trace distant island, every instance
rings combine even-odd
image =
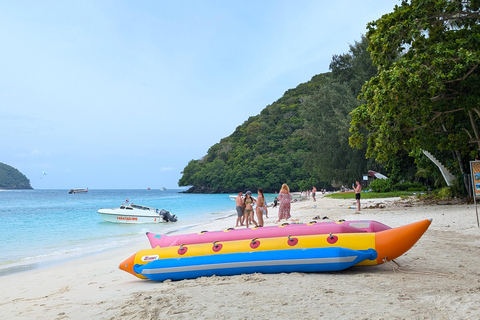
[[[0,189],[33,189],[30,184],[30,180],[23,174],[15,168],[6,164],[0,162]]]

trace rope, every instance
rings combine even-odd
[[[417,271],[413,271],[406,269],[408,268],[403,267],[398,263],[394,260],[386,261],[386,263],[388,263],[392,266],[392,270],[395,274],[397,272],[409,274],[415,274],[430,275],[434,275],[451,278],[454,278],[455,274],[450,274],[437,272],[431,271],[422,271],[424,272]]]

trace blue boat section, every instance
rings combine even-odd
[[[338,247],[324,248],[294,249],[236,253],[176,258],[154,260],[144,265],[134,265],[134,271],[154,281],[192,279],[204,276],[224,276],[257,273],[320,272],[338,271],[346,269],[367,259],[373,260],[377,258],[377,253],[374,249],[364,250],[354,250]]]

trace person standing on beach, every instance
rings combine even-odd
[[[360,213],[361,209],[360,201],[361,193],[361,189],[362,189],[361,185],[359,181],[356,181],[355,192],[355,196],[357,204],[357,212],[355,213]]]
[[[280,191],[278,195],[278,199],[280,203],[277,222],[279,222],[283,219],[287,220],[291,217],[290,212],[291,203],[292,197],[290,193],[289,188],[287,184],[283,184]]]
[[[256,213],[258,221],[258,225],[261,227],[265,226],[264,225],[263,214],[265,211],[267,219],[268,217],[268,212],[266,208],[265,200],[262,187],[261,189],[260,187],[257,192],[258,192],[258,195],[256,203]]]
[[[313,186],[312,189],[312,195],[313,201],[316,201],[316,194],[317,190],[315,186]]]
[[[240,191],[235,199],[236,203],[237,218],[236,223],[236,227],[243,226],[244,224],[244,214],[245,206],[243,196],[242,198],[243,193]]]
[[[245,205],[244,217],[245,221],[246,227],[249,228],[249,224],[250,222],[254,224],[258,227],[258,225],[254,218],[254,214],[253,209],[254,200],[251,196],[251,191],[247,191],[246,194],[244,201]]]

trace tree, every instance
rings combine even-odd
[[[308,166],[317,177],[325,181],[347,183],[345,182],[354,181],[367,171],[367,161],[365,158],[365,150],[360,150],[351,148],[348,143],[349,134],[348,131],[350,119],[349,113],[359,104],[355,96],[347,86],[335,83],[331,83],[321,88],[313,95],[305,99],[303,108],[306,121],[305,130],[305,136],[311,148],[311,152],[308,158]]]
[[[349,52],[344,54],[332,56],[332,60],[329,66],[334,80],[336,82],[342,83],[348,86],[356,98],[361,91],[363,84],[377,74],[377,69],[373,64],[370,54],[367,50],[368,46],[368,41],[365,36],[362,35],[360,42],[355,41],[354,45],[349,45]]]
[[[326,83],[313,94],[305,99],[302,108],[305,120],[304,136],[312,152],[307,156],[307,166],[318,179],[332,183],[345,184],[356,180],[369,169],[378,170],[372,161],[368,161],[365,157],[365,150],[352,149],[349,145],[349,130],[351,118],[350,112],[360,105],[357,96],[361,90],[363,84],[376,74],[376,70],[373,66],[370,56],[367,50],[368,43],[366,38],[362,37],[361,41],[351,45],[348,53],[333,56],[330,65],[331,72]]]
[[[366,102],[352,112],[350,145],[360,147],[367,141],[367,155],[385,163],[391,155],[403,149],[415,155],[424,149],[433,153],[443,152],[443,156],[457,161],[450,161],[451,167],[463,172],[465,168],[465,158],[470,159],[480,151],[479,118],[480,112],[480,50],[479,1],[441,0],[412,0],[395,7],[394,11],[373,22],[368,25],[367,37],[373,62],[378,67],[378,75],[374,76],[363,88],[360,97]]]

